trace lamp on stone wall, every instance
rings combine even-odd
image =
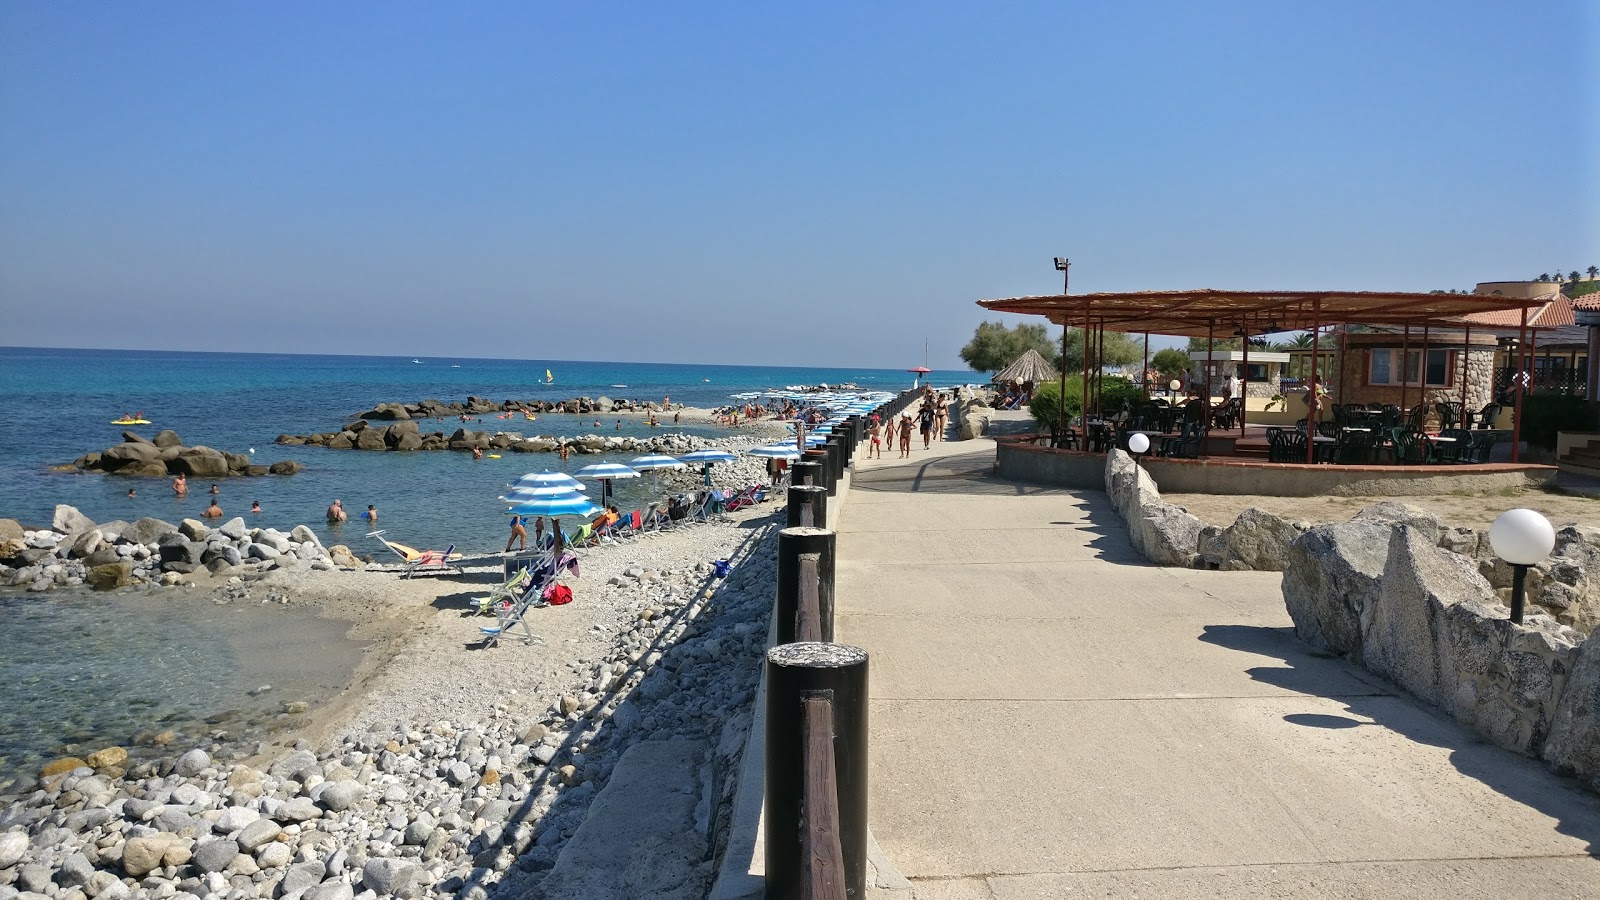
[[[1489,532],[1490,542],[1495,552],[1513,567],[1510,621],[1521,625],[1523,619],[1526,570],[1547,556],[1555,546],[1555,532],[1547,518],[1532,509],[1519,508],[1505,511],[1492,524]]]
[[[1132,434],[1128,438],[1128,446],[1131,452],[1135,454],[1136,465],[1150,449],[1150,441],[1149,436],[1143,433],[1137,432]]]

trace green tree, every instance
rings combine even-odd
[[[1151,367],[1157,370],[1164,380],[1169,380],[1179,375],[1183,369],[1191,367],[1192,362],[1187,353],[1176,348],[1164,348],[1151,356]]]
[[[1212,348],[1216,350],[1239,350],[1239,338],[1214,338],[1211,343]],[[1191,337],[1188,342],[1188,350],[1192,352],[1197,351],[1204,352],[1207,348],[1207,342],[1205,338]]]
[[[1145,399],[1143,390],[1128,379],[1109,375],[1101,382],[1100,391],[1101,411],[1112,414]],[[1056,425],[1061,421],[1060,384],[1056,380],[1039,385],[1036,389],[1028,406],[1031,415],[1040,426],[1047,429]],[[1066,399],[1065,404],[1067,418],[1077,417],[1082,411],[1082,385],[1081,376],[1069,375],[1066,381]]]
[[[1104,335],[1103,350],[1105,358],[1099,362],[1103,366],[1119,366],[1137,362],[1142,359],[1143,353],[1142,339],[1136,341],[1131,335],[1120,332],[1107,331]],[[1068,372],[1083,370],[1085,359],[1084,352],[1085,334],[1082,329],[1068,328],[1067,333],[1066,361]],[[1055,363],[1059,366],[1059,355]]]
[[[1592,265],[1586,269],[1586,273],[1589,275],[1590,279],[1595,279],[1600,276],[1600,267]]]
[[[999,322],[983,322],[977,328],[973,337],[960,351],[961,358],[975,371],[994,372],[1004,368],[1030,349],[1036,350],[1054,365],[1059,356],[1044,324],[1022,323],[1010,328]]]
[[[1580,273],[1576,270],[1572,270],[1569,274],[1567,280],[1570,282],[1577,282],[1580,278]]]

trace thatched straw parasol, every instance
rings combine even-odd
[[[991,379],[992,383],[1005,384],[1018,382],[1036,384],[1052,380],[1056,376],[1049,363],[1036,350],[1030,349],[1028,351],[999,372]]]

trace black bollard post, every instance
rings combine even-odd
[[[800,486],[806,485],[824,487],[820,463],[815,460],[802,457],[802,460],[791,464],[791,485]]]
[[[833,433],[828,436],[826,447],[830,450],[833,472],[833,477],[836,483],[844,478],[845,470],[846,451],[845,447],[846,439],[843,434]]]
[[[816,463],[818,467],[812,484],[826,488],[830,497],[837,493],[837,488],[833,478],[833,470],[828,450],[822,447],[805,450],[803,459]]]
[[[809,485],[791,485],[787,491],[786,526],[790,528],[801,526],[823,528],[827,528],[827,493],[825,488]]]
[[[865,898],[868,779],[868,653],[856,647],[826,643],[792,643],[767,650],[766,784],[765,825],[765,895],[768,900],[800,900],[808,862],[802,851],[806,843],[802,823],[806,757],[804,708],[806,701],[828,700],[831,706],[833,730],[833,758],[838,806],[838,822],[847,897]]]
[[[777,557],[775,619],[777,644],[791,643],[797,640],[796,624],[802,593],[800,557],[806,554],[817,554],[818,608],[821,641],[832,641],[833,635],[835,549],[836,537],[834,532],[823,528],[807,527],[791,527],[779,531]]]

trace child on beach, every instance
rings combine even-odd
[[[366,510],[361,516],[375,524],[378,519],[378,514],[374,505],[369,504]]]
[[[919,411],[918,416],[919,428],[924,444],[924,449],[929,449],[935,416],[931,397],[929,402],[925,402]]]
[[[868,458],[881,458],[881,437],[882,427],[878,416],[874,415],[871,419],[868,431],[870,443],[869,444]]]
[[[899,433],[899,440],[900,458],[909,458],[911,449],[911,436],[913,425],[910,414],[902,414],[898,427]]]

